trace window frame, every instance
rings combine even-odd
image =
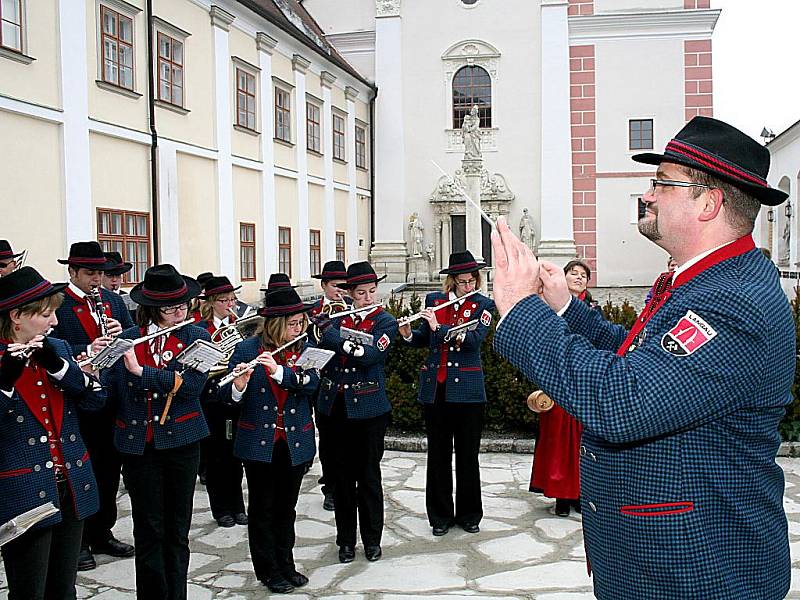
[[[347,162],[346,135],[346,131],[347,125],[345,116],[339,113],[332,111],[331,129],[332,133],[332,137],[333,159],[342,162]],[[337,129],[337,120],[341,121],[342,125],[342,130]]]
[[[292,144],[292,92],[284,87],[274,83],[274,100],[273,104],[274,118],[274,139],[284,143]],[[279,125],[279,114],[285,114],[285,123],[283,126]],[[285,107],[279,103],[279,98],[285,96],[287,104]],[[286,137],[279,135],[285,131]]]
[[[654,150],[654,118],[628,118],[628,151]],[[642,134],[645,130],[642,126],[647,123],[649,123],[649,139],[650,145],[648,146],[643,145],[646,140]],[[638,145],[634,146],[634,123],[638,124],[639,128],[638,135]]]
[[[100,53],[99,70],[99,78],[103,83],[129,91],[134,92],[136,87],[136,70],[135,20],[134,15],[120,10],[115,4],[113,9],[107,0],[99,3],[99,20],[98,24]],[[115,63],[117,68],[117,82],[113,81],[106,78],[106,63],[105,40],[108,36],[117,43],[117,59]],[[120,55],[119,48],[121,44],[129,46],[131,53],[131,87],[126,86],[120,83]],[[116,15],[116,24],[117,36],[115,37],[105,32],[105,23],[104,16],[107,11]],[[122,18],[130,20],[131,39],[130,43],[123,41],[119,36],[120,29],[119,24]]]
[[[2,4],[0,4],[0,47],[4,50],[22,55],[24,54],[26,44],[25,33],[25,4],[24,0],[14,0],[17,2],[17,6],[19,18],[19,24],[3,17]],[[19,48],[7,45],[3,42],[2,27],[3,23],[10,23],[19,30]]]
[[[322,143],[322,108],[316,103],[310,100],[306,100],[306,122],[307,144],[307,150],[319,154],[323,154]],[[316,120],[313,119],[311,112],[316,111]],[[312,146],[311,140],[316,140],[316,144]],[[313,135],[315,130],[317,135]]]
[[[342,231],[335,231],[335,247],[336,259],[346,263],[346,232]]]
[[[256,238],[256,224],[248,222],[239,222],[240,256],[240,281],[255,281],[257,278],[257,261]],[[252,249],[252,276],[248,274],[250,261],[247,260],[246,253],[248,249]],[[249,231],[249,235],[244,234]]]
[[[234,66],[235,90],[235,104],[236,120],[235,124],[239,127],[255,132],[257,131],[258,121],[258,103],[257,99],[258,87],[258,82],[257,75],[249,70],[238,64]],[[240,119],[241,113],[239,106],[239,97],[245,96],[245,106],[244,111],[246,118],[252,115],[252,127],[248,122],[242,123]],[[244,89],[240,87],[240,73],[245,76],[246,85],[252,78],[253,87],[253,91],[251,95],[246,87]],[[253,110],[251,113],[247,108],[247,98],[252,98],[253,106]]]
[[[476,64],[467,64],[459,67],[455,70],[451,83],[450,107],[452,128],[459,131],[462,126],[464,116],[469,113],[476,102],[472,102],[463,106],[456,104],[456,96],[457,82],[460,73],[470,70],[469,85],[462,88],[470,91],[472,99],[476,96],[471,90],[488,88],[488,104],[483,103],[482,96],[478,103],[481,129],[489,129],[493,128],[494,83],[488,70],[483,66]],[[485,74],[489,85],[475,85],[475,70],[480,70]]]
[[[152,234],[150,212],[133,211],[103,207],[97,207],[96,212],[97,222],[97,240],[106,252],[111,246],[105,246],[104,242],[116,244],[121,244],[121,254],[124,261],[133,263],[134,267],[123,275],[123,285],[133,285],[142,281],[145,272],[152,264]],[[114,216],[119,216],[121,221],[122,234],[102,232],[103,215],[109,215],[109,220]],[[145,229],[146,235],[142,236],[128,233],[127,228],[128,217],[145,218]],[[138,244],[146,243],[147,254],[144,260],[130,260],[128,253],[128,242],[137,244],[137,259],[138,257]],[[134,277],[138,274],[139,278]]]
[[[356,167],[361,169],[368,170],[367,161],[367,126],[356,123],[354,132],[355,140],[355,157]],[[359,132],[363,134],[363,139],[359,140]]]
[[[156,78],[157,88],[156,99],[163,103],[183,109],[186,103],[186,85],[185,72],[186,56],[185,39],[179,39],[171,32],[167,32],[157,28],[156,31],[156,52],[153,54],[156,61]],[[170,90],[170,98],[167,99],[161,96],[161,85],[162,81],[161,74],[161,66],[163,62],[170,66],[170,78],[169,82]],[[162,37],[167,38],[172,41],[169,59],[161,56],[161,41]],[[181,86],[175,86],[173,80],[173,66],[179,67],[181,74]],[[181,63],[177,63],[173,61],[174,53],[174,43],[180,44],[181,48]],[[173,87],[179,87],[181,90],[181,103],[177,103],[173,101],[174,95]]]
[[[321,229],[309,229],[309,250],[310,272],[313,274],[321,273],[322,269],[321,236]],[[316,235],[316,244],[313,242]]]
[[[291,232],[291,227],[279,226],[277,239],[278,243],[278,266],[279,272],[284,272],[290,279],[292,276],[292,255]],[[285,232],[288,237],[288,242],[281,242],[281,234]],[[282,252],[286,251],[287,261],[282,261]],[[283,265],[288,264],[288,268],[284,269]]]

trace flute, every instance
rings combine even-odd
[[[127,346],[125,351],[140,344],[170,333],[183,327],[194,323],[194,319],[188,319],[180,323],[164,328],[158,330],[145,336],[132,340],[125,339],[117,337],[107,346],[103,349],[105,350],[116,344],[124,344]],[[83,360],[78,362],[79,367],[83,367],[91,364],[100,354],[99,352],[97,355],[88,357]]]
[[[240,368],[236,368],[227,375],[219,380],[218,386],[221,387],[226,385],[246,372],[257,365],[258,361],[258,357],[257,357]],[[270,356],[274,356],[281,351],[291,346],[301,340],[307,337],[308,333],[303,333],[294,339],[281,346],[273,351],[269,352]]]
[[[372,310],[378,307],[382,307],[382,304],[374,304],[365,307],[355,308],[348,310],[335,313],[328,315],[328,318],[331,319],[343,317],[359,312]]]
[[[479,292],[479,290],[474,290],[462,296],[434,307],[430,307],[433,312],[462,301],[467,298]],[[398,325],[403,326],[408,324],[421,318],[424,312],[422,311],[406,317],[404,317],[398,320]]]
[[[31,357],[34,352],[42,347],[41,343],[33,343],[32,341],[25,344],[21,344],[22,348],[16,349],[10,353],[15,357],[27,361]],[[48,336],[54,330],[51,326],[47,331],[40,335],[44,337]]]

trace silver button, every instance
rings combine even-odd
[[[277,427],[276,423],[273,423],[272,426],[273,430],[274,429]],[[265,427],[268,427],[267,423],[266,425],[265,423]]]
[[[274,408],[275,411],[278,411],[278,407],[279,409],[278,405],[275,405]]]
[[[43,384],[43,382],[41,381],[37,381],[36,384],[38,386],[42,386]]]
[[[296,413],[296,409],[292,408],[291,410],[290,408],[290,414],[294,414]]]
[[[69,438],[71,442],[72,441],[76,441],[76,436],[75,434],[71,434]]]
[[[265,393],[266,389],[265,391],[265,388],[261,387],[263,388],[260,388],[260,391],[262,394]]]
[[[354,404],[358,403],[358,398],[354,398],[353,401]]]
[[[129,440],[130,440],[134,439],[134,435],[132,434],[130,434],[127,436]]]
[[[450,346],[452,347],[449,347],[449,350],[452,351],[454,350],[454,347]]]
[[[46,468],[50,469],[51,468],[53,467],[53,462],[51,461],[47,461],[45,464]]]
[[[40,397],[42,399],[46,399],[47,397],[47,395],[45,394],[41,394]],[[46,407],[42,407],[42,410],[45,411],[46,411]]]
[[[455,368],[456,367],[459,367],[459,363],[455,362],[457,363],[454,363]]]
[[[45,406],[42,407],[42,412],[47,412],[47,407]],[[47,397],[43,395],[43,398]]]
[[[582,445],[579,448],[579,455],[581,456],[585,456],[586,452],[586,447]]]
[[[290,431],[295,431],[296,427],[295,429],[295,426],[291,426],[290,429]]]
[[[346,384],[342,387],[345,389],[349,389],[349,385],[347,384]]]
[[[35,438],[29,438],[28,443],[30,445],[35,445],[36,441]]]
[[[80,459],[79,458],[76,462],[76,464],[78,467],[82,467],[83,465],[83,461]]]
[[[20,423],[24,422],[24,417],[22,415],[18,415],[16,419],[17,422]]]
[[[593,512],[597,512],[597,508],[595,504],[589,500],[588,505]]]
[[[88,483],[84,485],[84,491],[89,491],[87,490],[91,489],[91,484]]]
[[[263,408],[263,410],[269,410],[268,406],[266,405],[264,405]]]
[[[266,445],[266,441],[264,440],[263,439],[260,443],[261,446],[265,446]]]
[[[168,436],[173,434],[174,433],[170,430],[167,430],[166,434],[168,435]]]
[[[133,425],[133,426],[137,425],[137,419],[136,421],[135,419],[131,421],[131,425]]]
[[[448,361],[447,366],[450,367],[452,366],[452,362],[449,362]]]
[[[49,419],[47,418],[45,418],[44,421],[45,424],[49,424]],[[61,440],[63,443],[63,438]]]
[[[269,428],[269,424],[267,423],[266,423],[262,426],[266,429]]]
[[[37,464],[37,465],[34,466],[34,471],[36,472],[40,472],[41,470],[41,466]]]
[[[131,387],[133,387],[133,383],[132,382],[128,382],[128,386]]]
[[[597,459],[595,454],[591,452],[589,452],[589,455],[591,459],[593,462],[597,462]]]
[[[49,440],[48,439],[47,436],[41,436],[40,438],[40,442],[45,443]]]
[[[158,398],[158,393],[153,392],[152,396],[154,399]]]
[[[70,462],[66,462],[65,465],[67,469],[71,469],[71,465],[72,466]]]
[[[295,445],[295,447],[300,447],[300,443],[298,442],[296,442]]]
[[[455,377],[457,378],[454,378],[454,383],[458,383],[459,382],[459,378]]]
[[[45,498],[46,496],[46,495],[45,491],[40,491],[39,493],[39,497],[41,498]]]

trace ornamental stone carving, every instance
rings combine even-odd
[[[401,0],[376,0],[376,17],[385,17],[400,16]]]

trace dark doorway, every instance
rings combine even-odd
[[[482,251],[483,259],[487,266],[492,266],[491,230],[492,230],[491,226],[485,219],[481,219],[482,243]]]
[[[466,250],[466,215],[451,215],[451,252],[458,252]]]

